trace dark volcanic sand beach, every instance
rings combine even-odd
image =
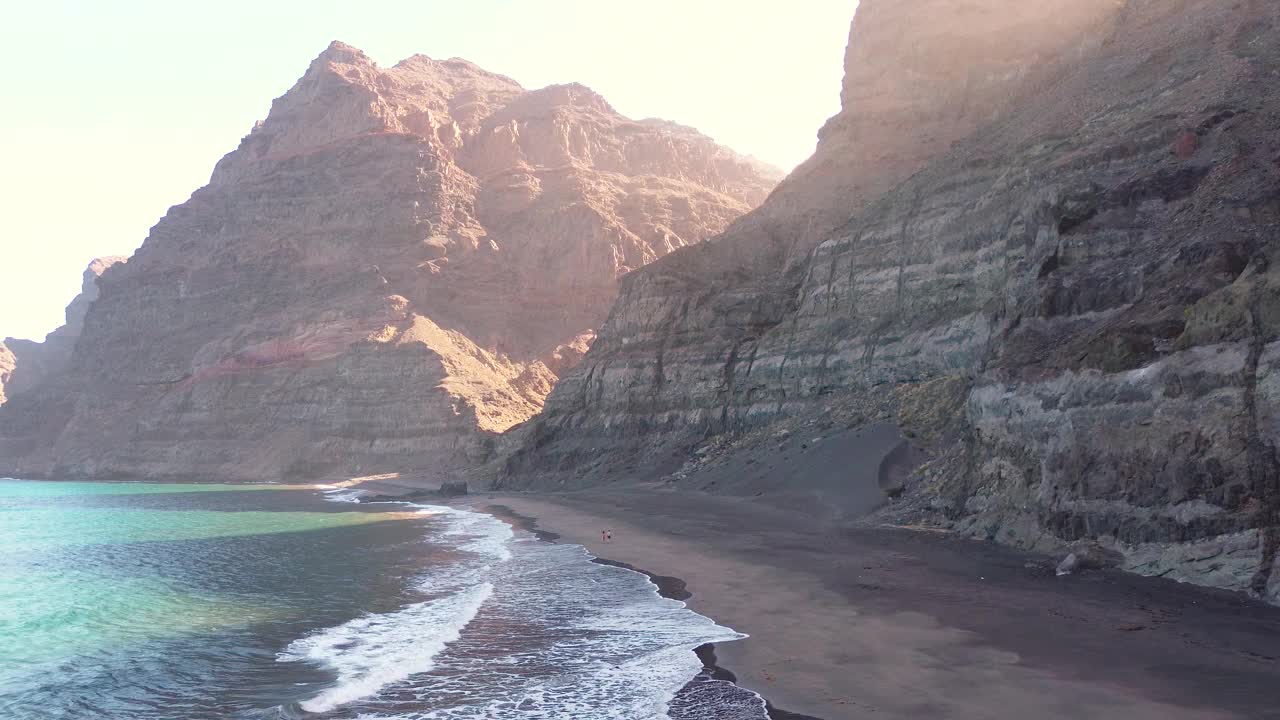
[[[1238,595],[1103,570],[1055,578],[1052,559],[942,534],[883,529],[838,530],[820,527],[808,515],[771,508],[739,498],[635,488],[548,495],[480,494],[458,502],[500,515],[520,514],[565,542],[581,543],[601,557],[686,581],[690,607],[752,637],[717,647],[718,663],[782,709],[829,720],[848,718],[1112,718],[1174,720],[1184,718],[1280,718],[1280,611]],[[615,541],[602,545],[599,531],[611,527]]]

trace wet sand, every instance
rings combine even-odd
[[[588,547],[595,555],[685,582],[691,608],[752,637],[715,647],[719,664],[782,709],[827,720],[868,717],[957,720],[1003,718],[1280,719],[1280,611],[1237,595],[1109,571],[1091,571],[1058,579],[1053,573],[1053,560],[938,533],[824,527],[811,516],[746,500],[684,491],[635,488],[559,494],[481,493],[455,502],[500,515],[510,511],[533,519],[536,529]],[[613,543],[600,542],[603,528],[613,529]]]

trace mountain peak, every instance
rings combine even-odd
[[[315,62],[329,62],[343,64],[372,63],[371,59],[360,49],[337,40],[333,40],[317,58]]]
[[[7,344],[17,366],[5,388],[23,401],[6,404],[0,426],[0,474],[48,475],[50,459],[79,475],[182,473],[241,479],[364,473],[411,467],[460,468],[488,452],[492,436],[536,414],[555,380],[582,356],[591,333],[604,322],[622,275],[684,245],[714,236],[765,196],[774,185],[706,138],[679,138],[612,113],[599,95],[576,83],[532,92],[460,58],[440,60],[417,54],[385,69],[355,47],[334,41],[272,106],[267,118],[218,164],[210,183],[164,217],[126,267],[88,285],[100,293],[80,322],[56,336],[57,362],[37,362],[28,345]],[[174,464],[163,468],[141,458],[151,443],[163,443]],[[69,451],[54,448],[66,434]]]

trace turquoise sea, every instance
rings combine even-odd
[[[269,486],[21,481],[0,479],[0,719],[60,718],[162,719],[211,718],[713,718],[764,718],[759,697],[704,674],[691,649],[703,643],[732,641],[742,636],[660,596],[641,574],[597,564],[579,546],[545,543],[486,514],[442,507],[344,502],[359,493]]]

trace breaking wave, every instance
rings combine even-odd
[[[386,686],[432,669],[434,657],[451,642],[455,641],[493,591],[492,584],[484,583],[467,590],[438,600],[416,603],[394,613],[367,615],[295,641],[280,655],[283,660],[306,660],[334,669],[338,677],[336,685],[300,706],[310,712],[325,712],[355,700],[373,695]]]
[[[367,615],[294,641],[279,658],[283,661],[303,661],[328,668],[336,674],[334,684],[300,706],[305,710],[332,718],[379,720],[564,720],[575,717],[596,720],[765,720],[764,702],[758,695],[706,675],[693,649],[705,643],[728,642],[746,637],[686,608],[682,602],[660,597],[656,587],[641,573],[591,562],[592,557],[582,546],[544,543],[490,515],[444,507],[416,506],[434,519],[424,541],[441,548],[442,557],[412,584],[422,599],[387,614]]]

